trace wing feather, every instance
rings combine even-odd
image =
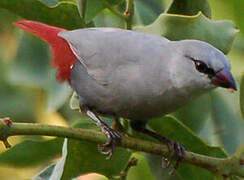
[[[140,64],[141,61],[148,60],[147,56],[145,51],[151,51],[155,46],[159,46],[170,41],[165,38],[159,37],[131,31],[114,28],[89,28],[87,29],[82,29],[71,31],[60,32],[58,35],[66,40],[70,46],[72,51],[81,63],[86,67],[88,74],[100,84],[104,85],[108,85],[110,81],[110,76],[112,72],[122,65],[135,64]],[[145,56],[142,55],[144,52]]]

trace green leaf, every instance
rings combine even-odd
[[[84,18],[86,23],[87,23],[91,22],[96,15],[102,11],[107,7],[109,6],[111,7],[116,5],[122,2],[122,0],[77,0],[77,4],[78,6],[79,12],[82,18]]]
[[[0,113],[0,117],[9,117],[15,121],[16,122],[34,122],[36,121],[35,110],[35,103],[32,98],[28,95],[27,94],[28,91],[23,90],[23,89],[11,86],[8,84],[2,84],[0,80],[1,85],[0,88]]]
[[[207,0],[199,0],[195,1],[189,0],[173,0],[169,5],[165,12],[165,13],[174,14],[191,15],[196,15],[200,10],[206,17],[211,18],[211,10]]]
[[[54,138],[56,139],[41,141],[34,141],[26,140],[16,145],[4,152],[0,154],[0,164],[13,165],[11,166],[20,167],[30,167],[36,165],[40,165],[49,161],[53,159],[58,156],[61,152],[61,150],[63,139],[61,138]],[[45,150],[42,149],[45,147]]]
[[[171,139],[180,143],[188,150],[193,152],[211,156],[216,157],[226,157],[226,153],[221,148],[217,147],[213,147],[209,146],[202,140],[196,135],[187,127],[182,123],[176,119],[170,116],[163,116],[165,117],[154,119],[148,122],[150,128],[151,128],[162,135],[163,135]]]
[[[60,108],[66,101],[70,96],[72,92],[72,90],[67,83],[59,84],[56,80],[55,70],[54,70],[50,72],[49,85],[50,86],[46,87],[47,91],[47,111],[51,112],[56,110]]]
[[[18,18],[17,17],[15,14],[11,13],[5,9],[1,9],[1,5],[0,7],[0,17],[4,17],[5,18],[0,18],[1,29],[0,30],[0,35],[2,35],[6,33],[8,33],[12,31],[13,31],[14,27],[13,25],[12,27],[12,23],[9,23],[14,21]],[[5,46],[1,47],[0,51],[0,55],[2,55],[2,52],[1,51],[6,48],[10,48],[4,43]],[[3,42],[5,41],[0,41]],[[2,43],[1,44],[2,46]]]
[[[59,177],[63,180],[71,179],[79,175],[94,172],[104,175],[110,178],[115,175],[118,175],[125,167],[132,153],[125,149],[117,147],[111,159],[107,161],[105,156],[98,152],[97,145],[96,143],[67,139],[64,144],[63,149],[63,154],[62,158],[57,165],[57,169],[56,166],[52,176],[55,177]],[[87,123],[83,123],[75,126],[77,127],[93,129],[97,127],[93,124]]]
[[[174,15],[170,14],[162,14],[151,24],[147,26],[136,27],[134,30],[141,32],[144,32],[157,35],[163,36],[171,40],[194,39],[202,40],[211,44],[226,54],[228,53],[231,48],[235,35],[238,31],[235,28],[234,24],[230,21],[212,21],[205,17],[202,13],[198,13],[197,15],[193,16]]]
[[[233,11],[236,24],[237,24],[238,28],[240,28],[241,31],[240,31],[243,35],[244,31],[244,26],[243,17],[243,13],[241,12],[244,12],[244,1],[231,1],[229,2],[233,3],[233,7],[230,8],[233,8],[234,11]]]
[[[242,115],[243,120],[244,118],[244,72],[241,77],[240,88],[240,108]]]
[[[192,129],[193,131],[197,133],[197,132],[201,131],[202,128],[206,121],[209,117],[211,109],[211,103],[210,99],[209,94],[206,94],[194,100],[185,106],[181,108],[172,114],[176,117],[176,118],[182,122],[188,127]]]
[[[198,137],[188,128],[183,124],[179,121],[174,118],[169,116],[164,116],[166,117],[154,119],[149,122],[149,127],[153,129],[156,132],[162,135],[182,144],[185,149],[189,151],[206,155],[216,157],[226,157],[226,153],[220,148],[216,147],[212,147],[206,144]],[[208,171],[204,169],[188,164],[182,163],[179,167],[175,174],[174,179],[194,179],[192,180],[199,179],[206,180],[213,179],[213,175]],[[158,179],[167,178],[171,178],[167,175],[169,170],[161,169],[161,157],[148,154],[147,157],[148,157],[150,166],[153,173]]]
[[[50,68],[49,67],[49,50],[48,46],[45,42],[38,39],[26,33],[24,33],[24,34],[21,38],[18,47],[17,54],[13,62],[9,71],[9,77],[11,82],[18,85],[25,85],[37,87],[46,87],[48,83],[48,76]]]
[[[79,13],[75,4],[71,2],[66,1],[62,2],[58,2],[55,0],[50,0],[48,4],[47,1],[41,0],[10,0],[12,1],[6,0],[1,0],[0,3],[0,8],[3,8],[8,10],[22,17],[30,20],[41,21],[41,22],[56,26],[63,27],[69,29],[74,29],[79,28],[84,26],[84,21],[80,18]]]
[[[219,138],[216,132],[216,130],[214,126],[214,123],[211,117],[209,117],[209,118],[206,122],[202,128],[202,129],[198,134],[198,136],[202,139],[208,144],[214,146],[221,146],[221,144],[219,140]]]
[[[239,97],[238,98],[238,93],[230,93],[224,89],[218,89],[213,92],[211,92],[212,112],[212,119],[214,124],[215,130],[215,132],[218,136],[218,138],[225,150],[231,154],[236,151],[237,148],[243,143],[244,131],[244,122],[241,117],[241,114],[239,110],[239,105],[238,101]]]
[[[47,94],[47,111],[53,111],[59,109],[65,102],[71,94],[71,90],[67,84],[57,84],[55,77],[55,70],[50,68],[49,58],[50,58],[48,45],[44,42],[31,35],[24,33],[22,37],[18,46],[17,54],[15,58],[12,63],[11,67],[9,71],[9,79],[11,83],[18,85],[24,85],[28,86],[41,88],[45,90]]]
[[[98,152],[97,145],[98,144],[87,142],[81,142],[72,140],[68,140],[68,152],[70,152],[67,157],[64,169],[62,176],[62,179],[70,179],[71,177],[75,177],[79,175],[80,174],[84,174],[94,172],[104,175],[108,177],[112,177],[114,175],[118,175],[125,167],[130,157],[130,152],[124,149],[120,148],[116,148],[116,150],[111,159],[112,160],[106,160],[106,157]]]
[[[121,18],[117,16],[112,12],[108,9],[104,9],[103,11],[96,16],[93,20],[94,23],[96,27],[115,27],[123,29],[124,27],[124,20]]]
[[[0,70],[1,74],[0,79],[0,117],[4,117],[8,116],[9,117],[17,122],[35,122],[36,118],[34,114],[35,111],[34,106],[35,108],[35,103],[34,103],[32,98],[25,93],[28,92],[24,89],[19,87],[14,87],[9,84],[8,79],[8,73],[9,67],[1,58],[0,60]]]
[[[127,180],[154,180],[154,178],[145,158],[142,154],[137,152],[132,154],[132,157],[135,157],[138,161],[137,165],[130,168],[130,169],[127,176]]]
[[[149,0],[151,1],[145,0],[135,0],[135,18],[138,25],[138,20],[139,22],[139,23],[146,24],[146,25],[151,23],[157,18],[159,14],[163,12],[163,3],[161,1],[157,0]]]
[[[74,110],[80,109],[78,96],[75,91],[74,93],[73,91],[72,97],[70,99],[70,107],[73,111]]]
[[[34,180],[51,180],[50,178],[52,174],[56,164],[53,164],[49,166],[44,169],[32,178]]]

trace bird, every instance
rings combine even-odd
[[[237,89],[235,81],[230,70],[230,64],[227,58],[220,50],[205,42],[197,40],[187,40],[171,41],[164,37],[157,36],[134,31],[108,27],[98,27],[69,30],[49,25],[39,22],[27,20],[20,20],[13,23],[15,26],[28,32],[46,41],[51,46],[52,60],[52,66],[57,69],[56,74],[57,81],[61,83],[68,82],[70,86],[76,93],[78,98],[81,111],[93,120],[100,129],[107,137],[107,143],[100,145],[100,152],[104,154],[109,158],[112,156],[116,145],[122,141],[122,136],[115,130],[108,126],[105,122],[101,120],[100,116],[108,116],[116,119],[121,118],[127,119],[134,130],[150,136],[167,145],[171,155],[176,154],[178,157],[175,169],[183,158],[185,150],[180,144],[151,130],[146,127],[147,122],[153,118],[162,116],[173,112],[188,103],[193,99],[218,87],[226,88],[233,91]],[[107,152],[104,148],[110,148]]]

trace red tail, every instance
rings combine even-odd
[[[49,44],[51,48],[52,60],[52,66],[56,68],[57,68],[56,79],[60,82],[64,82],[65,80],[70,81],[70,66],[75,62],[76,58],[69,46],[69,44],[62,38],[57,35],[60,31],[66,31],[66,29],[61,28],[48,25],[38,22],[25,20],[21,20],[13,23],[15,26],[28,32],[44,40]]]

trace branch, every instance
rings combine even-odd
[[[9,136],[24,135],[35,135],[52,136],[70,138],[79,140],[83,140],[98,143],[105,143],[107,138],[103,133],[92,130],[77,128],[58,126],[47,125],[28,123],[15,123],[9,124],[5,118],[0,125],[0,139],[6,143]],[[241,167],[243,164],[240,159],[236,159],[236,156],[229,158],[219,158],[211,157],[190,152],[186,151],[183,163],[190,163],[199,167],[204,168],[214,173],[216,173],[226,177],[226,176],[235,175],[242,177],[244,177],[244,171]],[[126,148],[132,149],[136,151],[140,151],[149,153],[157,155],[167,156],[169,154],[167,146],[144,140],[136,138],[128,137],[124,136],[122,142],[120,146]]]

